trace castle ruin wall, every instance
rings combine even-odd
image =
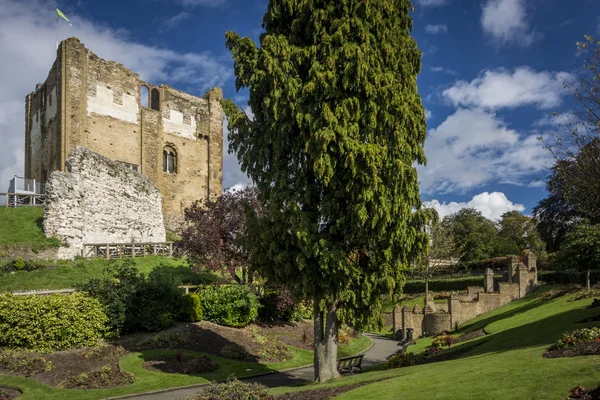
[[[145,177],[121,164],[82,147],[74,147],[67,161],[68,172],[57,171],[52,174],[47,186],[47,199],[45,205],[44,229],[47,236],[57,236],[68,246],[59,247],[58,258],[69,259],[82,255],[83,244],[116,243],[157,243],[166,241],[162,212],[162,198],[159,190]]]

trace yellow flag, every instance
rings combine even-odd
[[[59,17],[63,19],[68,22],[71,27],[72,25],[70,21],[63,12],[56,8],[57,17]]]

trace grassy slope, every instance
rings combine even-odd
[[[578,322],[597,313],[598,309],[588,309],[591,299],[569,302],[569,296],[547,301],[539,299],[537,294],[517,301],[477,318],[461,328],[461,334],[483,327],[491,334],[462,345],[467,346],[474,343],[481,343],[462,359],[393,370],[369,372],[338,380],[324,386],[338,386],[390,377],[390,380],[367,385],[339,396],[339,400],[376,399],[484,399],[564,399],[571,388],[579,384],[594,388],[600,381],[600,356],[591,356],[555,359],[542,359],[543,352],[560,337],[564,331],[590,326],[600,326],[600,322],[582,324]],[[282,393],[315,388],[311,385],[304,387],[276,388],[272,393]],[[420,339],[410,351],[421,352],[432,339]]]
[[[290,348],[294,355],[292,359],[282,362],[267,363],[239,362],[211,355],[206,355],[221,366],[218,370],[208,373],[194,376],[179,374],[169,374],[145,370],[141,365],[146,359],[174,354],[175,350],[155,350],[133,353],[120,360],[119,364],[122,369],[134,373],[136,379],[133,384],[121,388],[98,390],[74,390],[53,388],[39,383],[32,379],[0,375],[0,385],[20,389],[23,393],[19,400],[39,400],[99,399],[182,386],[208,383],[215,380],[224,380],[231,374],[241,377],[254,375],[312,364],[313,358],[312,351]],[[347,345],[340,345],[338,356],[341,357],[363,351],[371,345],[372,341],[364,336]],[[188,351],[189,355],[198,353]]]
[[[42,228],[43,214],[43,209],[40,207],[30,207],[10,208],[0,207],[0,246],[23,246],[36,248],[47,247],[52,247],[53,242],[46,238]]]
[[[45,268],[29,272],[20,271],[4,275],[0,280],[0,292],[11,291],[72,288],[93,278],[101,277],[109,261],[102,259],[86,259],[81,260],[53,262],[57,267]],[[154,268],[161,265],[174,268],[181,277],[184,283],[196,284],[208,280],[216,280],[217,276],[211,273],[197,274],[190,270],[185,261],[156,256],[134,259],[135,264],[140,271],[147,274]]]
[[[397,379],[366,386],[342,395],[339,399],[391,399],[401,393],[404,399],[423,398],[423,382],[427,382],[427,398],[436,399],[450,398],[473,399],[536,399],[565,398],[571,388],[579,384],[586,386],[597,386],[600,380],[600,356],[577,357],[560,359],[544,359],[541,354],[560,337],[564,331],[592,325],[600,326],[599,322],[582,324],[577,322],[598,312],[585,308],[592,300],[568,302],[569,296],[546,302],[533,296],[501,308],[478,318],[462,328],[464,332],[484,327],[492,335],[478,340],[483,343],[468,354],[467,358],[451,361],[397,370]]]

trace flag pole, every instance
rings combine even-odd
[[[56,50],[58,50],[58,29],[59,17],[57,12],[56,21]]]

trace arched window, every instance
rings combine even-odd
[[[148,108],[149,96],[149,89],[146,85],[142,85],[140,88],[140,106],[143,107]]]
[[[151,91],[151,109],[155,110],[160,111],[160,93],[158,89],[154,87]]]
[[[172,148],[167,146],[163,151],[163,173],[177,173],[177,156],[175,150]]]

